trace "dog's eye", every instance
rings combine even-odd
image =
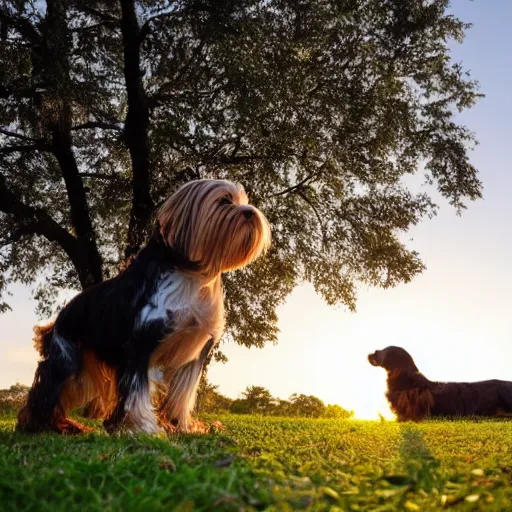
[[[224,196],[219,200],[219,204],[224,205],[231,205],[232,203],[232,201],[230,197]]]

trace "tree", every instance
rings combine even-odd
[[[244,399],[239,398],[234,400],[233,401],[230,406],[229,411],[234,414],[249,414],[252,412],[249,409],[247,401]]]
[[[0,5],[0,295],[0,310],[8,309],[5,294],[9,282],[18,281],[35,286],[39,314],[49,314],[61,290],[85,288],[113,275],[142,245],[152,224],[151,213],[165,196],[183,183],[197,177],[224,177],[241,181],[256,204],[266,213],[273,227],[273,246],[269,254],[251,267],[225,276],[228,333],[239,343],[254,347],[277,339],[276,308],[299,282],[310,281],[329,304],[342,303],[354,310],[357,283],[386,287],[409,281],[424,268],[418,254],[401,243],[399,235],[437,209],[428,193],[414,194],[403,179],[423,167],[426,178],[459,211],[481,195],[481,185],[468,157],[474,135],[453,120],[454,111],[471,107],[478,97],[477,86],[457,63],[450,63],[449,41],[461,41],[468,26],[447,12],[448,0],[179,0],[109,0],[3,0]]]
[[[290,396],[290,415],[302,417],[312,417],[317,418],[323,415],[325,411],[325,405],[322,400],[312,395],[298,394],[295,393]]]
[[[236,408],[245,413],[254,414],[254,413],[261,414],[266,414],[271,408],[273,402],[273,398],[269,390],[261,386],[247,386],[246,390],[242,394],[243,399],[245,402],[245,407],[241,407],[240,403],[235,404]]]
[[[28,391],[30,387],[17,382],[8,389],[0,390],[0,410],[6,410],[19,409],[26,401]]]
[[[291,416],[291,406],[290,401],[277,398],[272,405],[270,412],[271,415],[276,416]]]
[[[336,404],[330,404],[325,407],[325,409],[322,414],[322,418],[337,419],[348,419],[354,416],[354,411],[349,411],[340,406]]]
[[[212,413],[225,412],[229,411],[231,405],[233,400],[221,394],[218,390],[218,386],[210,383],[205,379],[201,379],[196,404],[196,412],[201,413]]]
[[[26,393],[30,390],[29,386],[16,382],[15,384],[11,385],[8,391],[12,393]]]

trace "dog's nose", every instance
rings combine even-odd
[[[248,209],[243,211],[243,214],[246,219],[251,219],[254,215],[254,214],[253,210]]]

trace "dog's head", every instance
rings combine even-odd
[[[247,195],[240,185],[224,180],[205,180],[192,181],[182,186],[164,202],[157,214],[157,219],[164,242],[171,248],[177,251],[190,261],[196,263],[203,273],[209,276],[214,276],[227,271],[243,267],[253,261],[269,246],[271,237],[269,224],[265,217],[256,207],[249,205]]]
[[[390,372],[394,370],[411,371],[417,372],[418,370],[413,359],[407,351],[400,347],[390,346],[382,350],[378,350],[368,356],[369,363],[374,366],[381,367]]]

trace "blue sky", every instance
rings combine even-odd
[[[408,235],[410,246],[418,250],[428,269],[412,282],[392,290],[360,289],[357,313],[326,306],[309,285],[299,286],[279,312],[279,345],[251,350],[233,345],[226,345],[222,348],[230,360],[226,365],[214,364],[210,371],[210,380],[229,396],[235,397],[249,384],[267,386],[274,395],[284,398],[295,392],[313,394],[330,403],[337,403],[355,410],[359,417],[375,417],[378,411],[390,414],[384,399],[385,374],[383,370],[371,367],[365,359],[368,353],[391,344],[402,346],[411,352],[421,370],[430,378],[444,380],[476,380],[488,378],[512,379],[512,273],[510,269],[512,258],[512,174],[510,170],[512,157],[512,4],[509,0],[455,0],[450,9],[459,17],[474,24],[463,45],[454,46],[453,59],[462,62],[480,84],[485,97],[471,110],[460,115],[460,120],[475,131],[480,142],[472,155],[472,162],[479,168],[484,186],[484,199],[469,205],[469,209],[460,217],[444,201],[437,217],[414,228]],[[6,387],[16,381],[31,383],[36,361],[31,341],[32,327],[36,322],[30,291],[23,286],[13,286],[13,312],[0,316],[0,330],[4,355],[0,361],[0,387]]]

